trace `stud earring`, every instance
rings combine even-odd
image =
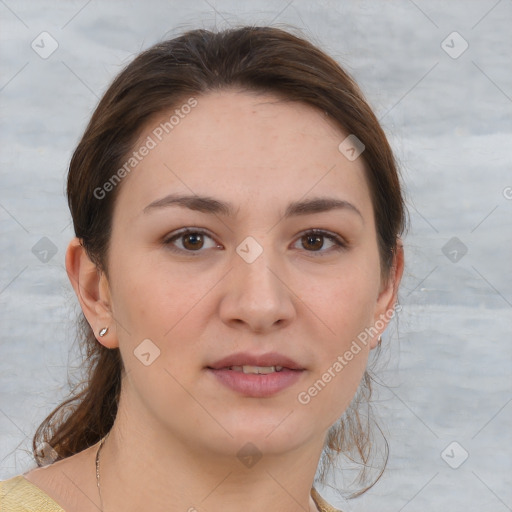
[[[108,327],[106,327],[102,328],[99,332],[99,336],[101,337],[105,336],[108,331]]]

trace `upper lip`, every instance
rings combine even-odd
[[[278,353],[252,354],[244,352],[240,352],[228,356],[206,366],[211,369],[217,369],[228,368],[234,366],[254,366],[265,367],[278,366],[293,370],[303,370],[304,368],[299,364],[290,358]]]

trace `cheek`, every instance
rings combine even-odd
[[[181,272],[171,272],[160,263],[153,261],[149,256],[137,262],[132,262],[128,259],[116,267],[113,277],[113,286],[112,293],[114,314],[116,318],[125,328],[131,337],[154,337],[161,340],[198,304],[209,284],[206,275],[200,287],[195,285],[194,277],[185,275]]]
[[[323,418],[326,426],[332,425],[347,408],[355,394],[365,370],[370,349],[370,337],[367,332],[371,326],[379,288],[380,278],[372,258],[365,262],[361,259],[356,263],[347,266],[343,274],[335,279],[325,280],[322,286],[317,284],[312,290],[306,305],[320,318],[323,327],[317,333],[320,342],[316,351],[317,361],[314,372],[299,398],[299,403],[315,407],[319,416]]]
[[[305,280],[301,287],[310,290],[309,299],[306,299],[312,310],[325,324],[332,336],[330,338],[332,343],[327,344],[333,349],[342,349],[344,344],[370,325],[377,303],[380,281],[379,274],[373,261],[364,262],[362,258],[355,257],[337,272],[337,276],[326,276],[321,283]]]
[[[198,356],[198,343],[202,343],[201,336],[213,308],[208,300],[207,292],[213,288],[221,277],[202,273],[200,278],[185,272],[170,272],[168,267],[163,268],[161,263],[153,261],[148,257],[146,261],[141,261],[137,264],[130,264],[129,260],[118,266],[112,276],[114,284],[112,294],[114,315],[119,328],[117,329],[120,352],[126,369],[135,372],[134,378],[142,372],[142,387],[148,387],[147,391],[153,393],[150,388],[161,389],[163,380],[166,389],[175,385],[169,374],[174,375],[184,382],[193,378],[195,368],[201,367],[201,360]],[[147,368],[142,365],[147,362],[151,362],[154,357],[154,362]],[[179,387],[174,390],[179,395]]]
[[[170,409],[182,408],[191,400],[179,383],[188,386],[192,366],[198,362],[194,357],[194,348],[190,342],[195,335],[192,331],[187,335],[191,320],[196,318],[194,305],[198,303],[204,291],[195,288],[184,290],[184,277],[178,278],[174,275],[170,279],[154,265],[140,262],[134,266],[128,261],[118,266],[112,276],[114,284],[112,289],[113,311],[117,326],[119,348],[127,376],[126,396],[131,400],[141,400],[147,408],[153,411],[153,415],[167,422]],[[133,407],[140,408],[140,402]]]

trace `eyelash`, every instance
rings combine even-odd
[[[193,251],[172,246],[172,242],[190,234],[198,234],[213,239],[205,230],[198,228],[186,228],[182,230],[174,233],[164,239],[163,243],[167,248],[173,252],[195,256],[201,254],[204,250]],[[316,235],[326,238],[336,245],[327,251],[310,251],[306,250],[306,252],[312,253],[321,257],[332,251],[341,251],[347,249],[348,244],[339,236],[324,230],[314,228],[301,233],[298,239],[300,239],[308,235]]]

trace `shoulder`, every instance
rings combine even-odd
[[[26,477],[20,475],[5,481],[0,482],[0,510],[3,512],[64,512],[64,510],[44,492],[25,478]]]
[[[89,498],[97,493],[94,466],[94,461],[91,461],[91,450],[87,449],[82,452],[45,466],[35,468],[23,474],[0,483],[0,512],[95,512],[99,510],[94,498]]]
[[[343,512],[337,509],[336,509],[329,504],[325,501],[314,487],[312,487],[311,492],[311,496],[313,499],[319,511],[320,512]]]

